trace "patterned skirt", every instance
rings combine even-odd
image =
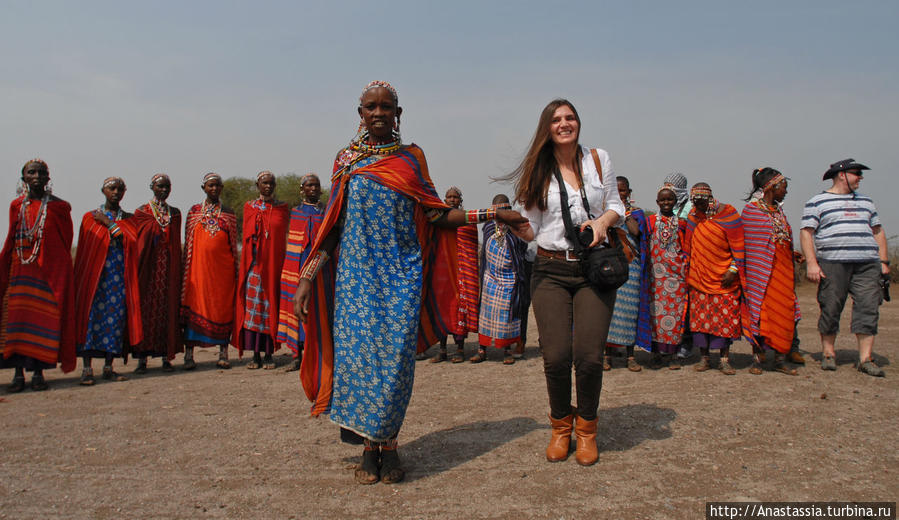
[[[740,290],[722,294],[707,294],[691,287],[689,291],[690,305],[690,325],[692,333],[703,333],[718,337],[738,339],[741,335]]]
[[[635,344],[640,301],[641,269],[639,258],[635,258],[629,265],[629,274],[628,281],[617,290],[613,313],[607,338],[607,343],[623,346],[631,346]]]
[[[412,391],[421,301],[422,275],[422,258],[413,218],[415,205],[413,201],[365,177],[355,176],[348,183],[346,197],[346,221],[341,237],[335,285],[335,304],[333,329],[334,365],[330,418],[335,423],[373,441],[385,441],[397,435],[403,422]]]
[[[111,240],[98,287],[95,292],[89,315],[86,342],[78,347],[78,353],[83,356],[104,357],[108,354],[116,356],[123,355],[123,343],[126,324],[126,310],[124,264],[124,249],[120,240]]]
[[[684,323],[687,307],[687,287],[684,274],[684,266],[680,256],[675,250],[677,245],[667,250],[653,240],[651,252],[652,257],[651,300],[650,308],[652,328],[652,341],[663,344],[676,345],[681,343],[685,327]]]
[[[512,267],[512,261],[511,252],[505,247],[506,241],[504,237],[497,239],[490,237],[484,247],[486,251],[486,261],[479,318],[479,343],[483,346],[493,345],[498,348],[502,348],[518,342],[520,337],[520,319],[512,319],[512,295],[515,283],[515,273]]]

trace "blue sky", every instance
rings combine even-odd
[[[898,193],[899,151],[894,137],[899,119],[899,38],[895,29],[899,7],[897,2],[468,2],[42,2],[5,1],[0,8],[0,162],[6,174],[0,183],[9,202],[23,162],[37,155],[49,163],[56,193],[73,204],[74,220],[101,203],[100,180],[113,174],[125,178],[130,188],[122,204],[129,210],[149,200],[148,178],[159,170],[173,177],[172,204],[185,209],[203,198],[198,183],[205,172],[251,177],[264,168],[279,173],[329,172],[335,152],[351,138],[358,122],[355,108],[360,90],[371,79],[390,80],[399,90],[404,140],[422,145],[439,192],[458,184],[468,207],[482,206],[510,187],[489,182],[516,167],[533,133],[540,110],[551,98],[566,97],[577,106],[583,122],[581,143],[609,150],[617,173],[630,177],[638,205],[654,209],[655,190],[668,172],[683,171],[691,182],[708,181],[720,199],[742,208],[753,167],[775,166],[792,179],[786,206],[792,225],[798,229],[803,201],[827,186],[820,178],[829,163],[850,156],[872,167],[860,189],[874,197],[889,236],[899,234],[899,210],[889,197]]]

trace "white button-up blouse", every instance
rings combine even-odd
[[[602,168],[602,182],[601,182],[589,148],[581,146],[582,154],[581,161],[583,180],[591,215],[587,215],[582,203],[580,193],[578,189],[565,183],[572,222],[577,229],[585,221],[597,218],[607,210],[614,210],[619,216],[618,224],[622,223],[625,215],[625,208],[618,193],[616,177],[609,154],[604,150],[596,148]],[[536,244],[543,249],[555,251],[563,251],[573,249],[573,245],[565,236],[565,228],[561,211],[559,185],[554,176],[550,180],[547,197],[547,211],[540,211],[536,206],[524,210],[522,214],[529,219],[531,227],[534,231]]]

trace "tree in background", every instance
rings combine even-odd
[[[258,198],[258,192],[256,188],[254,179],[239,177],[232,177],[223,181],[224,186],[221,197],[222,204],[227,207],[233,209],[237,217],[238,233],[242,238],[243,209],[245,202]],[[276,176],[277,183],[275,193],[275,198],[288,203],[291,208],[300,204],[303,200],[301,185],[302,176],[291,173]],[[328,201],[328,192],[323,190],[321,200]]]

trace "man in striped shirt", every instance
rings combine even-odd
[[[822,179],[832,181],[832,187],[813,197],[806,203],[802,217],[801,246],[807,261],[807,279],[818,284],[817,298],[820,308],[818,327],[821,337],[823,356],[821,366],[823,370],[836,370],[834,343],[839,327],[839,321],[848,293],[853,297],[851,331],[857,335],[859,354],[858,369],[869,375],[882,377],[885,372],[872,361],[872,350],[877,329],[882,292],[879,284],[882,274],[889,274],[887,241],[872,199],[856,192],[864,171],[870,169],[850,158],[831,165]]]

